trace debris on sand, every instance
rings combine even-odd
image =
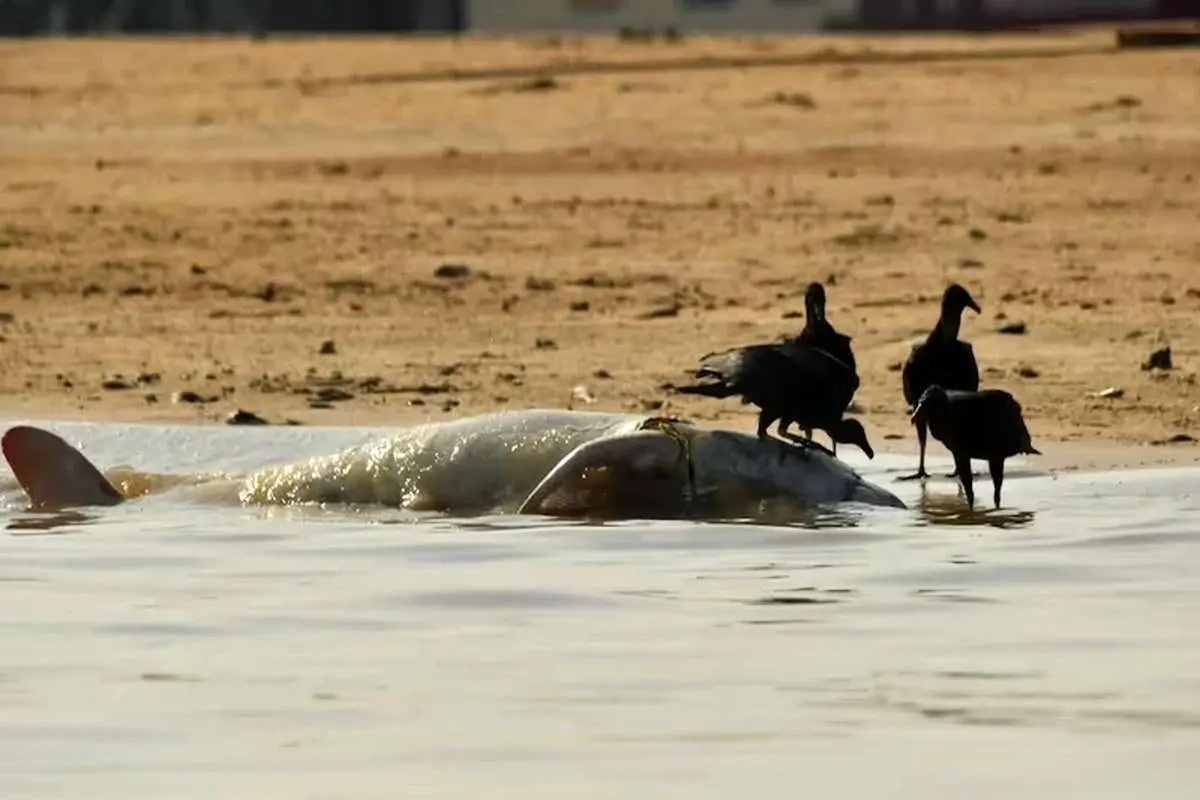
[[[214,396],[203,396],[196,392],[191,390],[181,390],[173,393],[171,398],[173,403],[178,404],[205,404],[214,402],[218,399]]]
[[[347,391],[336,386],[326,386],[318,389],[313,396],[316,401],[328,403],[339,402],[354,399],[355,395]]]
[[[1128,109],[1133,109],[1140,108],[1143,104],[1141,100],[1135,96],[1126,94],[1122,94],[1109,101],[1103,101],[1092,103],[1083,109],[1084,112],[1093,113],[1101,112],[1109,110]]]
[[[493,84],[474,91],[481,95],[494,95],[508,93],[535,93],[555,91],[567,88],[565,84],[552,75],[541,75],[518,81]]]
[[[268,421],[253,412],[238,408],[225,418],[225,423],[229,425],[268,425]]]
[[[536,77],[516,83],[511,86],[511,91],[518,92],[538,92],[558,90],[564,88],[564,84],[560,83],[553,75],[545,75]]]
[[[334,340],[330,339],[331,340],[325,340],[320,346],[318,350],[318,354],[323,355],[333,355],[337,353],[337,349]]]
[[[445,279],[449,280],[466,278],[470,275],[471,271],[469,266],[459,263],[447,263],[439,266],[434,270],[433,276],[438,279]]]
[[[1170,347],[1164,347],[1155,350],[1151,353],[1147,361],[1143,363],[1141,368],[1146,371],[1155,370],[1171,370],[1173,367]]]
[[[525,288],[530,291],[535,291],[544,292],[553,291],[556,287],[555,282],[551,279],[531,275],[526,278],[525,284]]]
[[[858,224],[850,231],[838,234],[829,239],[832,243],[845,248],[869,248],[893,246],[901,243],[912,236],[911,230],[898,226],[892,226],[886,227],[874,224]]]
[[[1117,387],[1109,387],[1105,389],[1091,394],[1088,396],[1100,399],[1119,399],[1125,395],[1125,390]]]
[[[1027,325],[1023,322],[1013,322],[1004,325],[998,328],[997,332],[1001,334],[1014,335],[1023,335],[1027,333]]]
[[[1156,446],[1160,446],[1172,444],[1177,444],[1192,443],[1197,441],[1194,437],[1186,433],[1177,433],[1172,436],[1164,439],[1151,440],[1150,444]]]
[[[399,387],[396,391],[403,393],[415,393],[424,395],[445,394],[460,391],[457,387],[446,381],[436,383],[424,382],[416,385]]]
[[[638,318],[646,320],[655,319],[669,318],[678,316],[682,306],[677,302],[673,302],[669,305],[663,306],[640,314]]]
[[[817,108],[817,103],[810,94],[803,92],[786,92],[781,90],[775,92],[768,96],[766,102],[773,104],[789,106],[799,108],[805,110],[813,110]]]

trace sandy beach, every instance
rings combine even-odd
[[[668,390],[709,350],[791,335],[801,327],[805,283],[825,281],[832,323],[853,337],[863,384],[855,400],[877,450],[917,453],[900,388],[899,363],[936,320],[939,293],[951,279],[968,286],[984,310],[963,322],[988,384],[1015,393],[1050,465],[1200,463],[1200,329],[1200,128],[1200,55],[1194,50],[1115,51],[1111,30],[1067,34],[978,37],[742,38],[647,42],[589,39],[76,40],[0,43],[0,348],[0,413],[7,417],[220,422],[238,407],[277,423],[386,425],[508,408],[547,406],[664,412],[752,431],[755,411],[736,402],[674,397]],[[1144,369],[1152,351],[1170,347],[1171,369]]]

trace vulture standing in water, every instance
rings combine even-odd
[[[1009,392],[998,389],[971,391],[947,390],[935,384],[925,389],[912,415],[913,421],[928,425],[930,433],[953,454],[957,473],[969,505],[974,506],[973,477],[970,464],[971,459],[986,460],[993,484],[995,508],[1000,506],[1005,459],[1020,454],[1041,455],[1033,445],[1018,402]]]
[[[806,291],[806,326],[800,335],[782,343],[748,345],[708,354],[702,358],[695,377],[716,379],[709,382],[675,388],[678,393],[722,398],[740,395],[743,403],[752,403],[760,408],[757,429],[759,437],[766,437],[769,426],[778,419],[780,436],[805,447],[820,447],[811,438],[812,429],[824,430],[832,439],[834,456],[838,442],[857,445],[872,459],[874,454],[861,422],[842,417],[859,385],[849,346],[849,337],[834,330],[824,318],[824,290],[819,283],[812,283]],[[788,433],[787,429],[794,422],[810,433],[807,439]],[[842,353],[842,359],[831,353],[826,347]],[[848,354],[850,365],[843,360]]]
[[[939,319],[926,339],[913,347],[903,366],[902,375],[904,397],[910,411],[914,410],[926,389],[934,384],[949,390],[973,391],[979,388],[980,376],[972,346],[958,338],[963,310],[969,308],[981,314],[980,307],[965,288],[957,283],[951,283],[943,293]],[[928,477],[925,467],[927,423],[914,415],[913,422],[916,427],[920,450],[918,472],[901,478],[905,480]],[[959,472],[956,466],[956,472],[946,476],[953,477]]]

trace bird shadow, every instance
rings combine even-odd
[[[957,494],[931,493],[923,483],[916,507],[919,516],[925,524],[933,525],[989,526],[1004,529],[1017,529],[1027,527],[1035,521],[1035,511],[1003,508],[996,509],[981,505],[977,496],[975,509],[968,506],[960,489]]]
[[[74,533],[97,520],[97,516],[70,510],[40,511],[31,510],[9,520],[4,527],[14,536],[47,535],[58,535]]]

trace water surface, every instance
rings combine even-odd
[[[1039,475],[1036,460],[1014,462],[1000,512],[965,514],[952,482],[894,483],[914,458],[846,459],[911,505],[911,510],[847,508],[819,513],[803,524],[628,522],[601,525],[495,516],[455,521],[380,508],[246,508],[195,503],[169,493],[101,511],[52,515],[28,513],[6,472],[0,562],[0,797],[355,798],[431,797],[608,798],[814,794],[832,797],[1193,797],[1200,773],[1200,471],[1149,470],[1101,474]],[[126,464],[153,471],[245,470],[367,442],[381,429],[160,427],[53,424],[103,468]],[[988,499],[991,484],[981,475],[976,492]]]

